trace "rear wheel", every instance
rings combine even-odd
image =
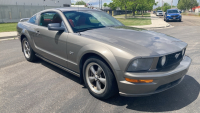
[[[37,58],[35,55],[35,54],[30,45],[30,44],[26,38],[25,37],[22,41],[22,47],[24,55],[26,59],[27,60],[31,62],[35,61]]]
[[[84,80],[85,84],[89,91],[91,95],[92,95],[97,98],[102,99],[107,99],[114,95],[118,92],[118,89],[115,77],[108,66],[99,58],[97,57],[91,57],[84,63],[83,72]]]

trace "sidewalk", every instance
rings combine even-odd
[[[17,32],[0,32],[0,39],[11,38],[16,38],[17,36]]]
[[[170,24],[169,24],[163,20],[163,19],[158,17],[154,14],[151,13],[151,20],[152,24],[151,25],[137,26],[132,26],[130,27],[144,28],[165,28],[170,27]]]

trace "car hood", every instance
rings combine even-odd
[[[179,13],[167,13],[170,15],[179,15]]]
[[[81,32],[81,35],[85,37],[105,43],[118,48],[119,49],[127,51],[130,53],[136,54],[140,56],[158,56],[167,54],[175,52],[180,51],[188,45],[180,40],[179,40],[170,36],[152,31],[145,30],[136,28],[128,27],[122,26],[124,27],[116,27],[118,28],[110,27],[102,28],[90,30],[83,32]]]

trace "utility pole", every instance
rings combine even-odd
[[[172,8],[173,0],[171,2],[171,10]]]
[[[101,11],[102,9],[102,0],[101,1]]]

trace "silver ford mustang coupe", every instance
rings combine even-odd
[[[180,83],[184,78],[188,70],[192,60],[187,56],[185,54],[187,44],[182,41],[166,35],[159,33],[142,29],[127,27],[106,13],[98,10],[94,10],[86,8],[59,8],[55,9],[50,9],[39,12],[31,17],[30,19],[21,19],[17,26],[18,36],[22,46],[22,51],[26,59],[31,62],[35,61],[38,58],[42,59],[76,76],[80,77],[80,82],[85,84],[92,96],[101,99],[107,99],[118,93],[123,96],[142,96],[149,95],[161,92],[173,87]]]

